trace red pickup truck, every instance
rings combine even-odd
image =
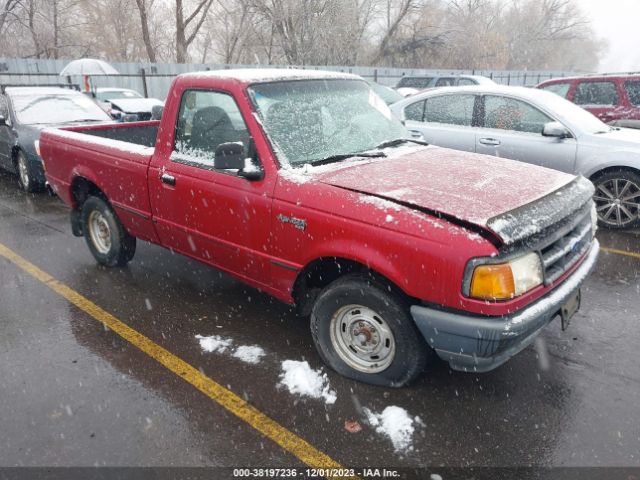
[[[435,353],[457,370],[490,371],[527,346],[546,324],[560,314],[563,328],[580,304],[580,285],[593,267],[598,254],[591,183],[583,178],[509,160],[432,147],[415,140],[362,79],[348,74],[292,70],[232,70],[181,75],[173,82],[161,121],[44,130],[39,141],[49,184],[70,208],[73,234],[83,237],[99,264],[121,267],[133,258],[137,239],[153,242],[216,267],[310,315],[313,339],[324,362],[343,375],[377,385],[402,386],[416,378]]]

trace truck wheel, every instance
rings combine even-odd
[[[632,171],[627,170],[609,171],[593,180],[596,191],[593,198],[596,204],[599,225],[609,228],[618,229],[625,229],[640,226],[640,175]]]
[[[91,252],[98,263],[109,267],[126,265],[134,256],[136,247],[136,238],[128,234],[111,208],[103,199],[93,196],[87,199],[82,208],[82,230],[87,244]]]
[[[418,377],[425,367],[430,349],[415,326],[407,306],[400,296],[390,292],[387,287],[371,278],[359,275],[348,275],[333,282],[321,292],[312,309],[311,320],[312,335],[317,349],[323,360],[333,369],[344,376],[370,384],[391,387],[403,387]]]
[[[18,173],[18,179],[20,187],[26,192],[30,193],[38,191],[42,188],[41,184],[35,181],[33,175],[29,166],[27,158],[23,151],[19,151],[16,155],[16,169]]]

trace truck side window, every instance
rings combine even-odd
[[[569,89],[571,85],[570,83],[556,83],[545,86],[539,88],[549,91],[558,95],[564,98],[567,96]]]
[[[218,92],[199,90],[186,90],[182,97],[176,128],[173,159],[187,162],[209,168],[213,167],[216,148],[222,143],[235,142],[241,142],[246,150],[249,140],[249,133],[238,106],[230,95]]]
[[[600,82],[587,82],[579,83],[573,98],[573,102],[579,105],[604,105],[606,106],[618,104],[618,95],[616,85],[610,81],[604,81]]]

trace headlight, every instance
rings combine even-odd
[[[503,300],[513,298],[526,292],[543,283],[543,275],[541,262],[537,253],[530,253],[504,263],[492,264],[482,264],[475,267],[473,271],[470,286],[469,296],[485,300]]]
[[[40,157],[41,155],[40,149],[39,140],[35,140],[34,143],[35,150],[38,156]]]

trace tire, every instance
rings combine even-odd
[[[100,197],[91,196],[84,203],[81,214],[82,231],[90,251],[99,264],[110,267],[124,266],[133,258],[136,248],[136,238],[128,234],[108,203]]]
[[[614,229],[628,229],[640,226],[640,175],[634,171],[626,170],[608,171],[592,180],[596,189],[594,199],[598,216],[598,224],[603,227]]]
[[[362,275],[348,275],[334,281],[321,292],[313,307],[311,317],[311,329],[314,342],[321,357],[332,369],[346,377],[374,385],[390,387],[402,387],[416,379],[422,372],[432,351],[423,339],[410,316],[408,307],[400,296],[390,291],[388,287],[372,278]]]
[[[17,151],[15,164],[18,175],[18,181],[21,189],[29,193],[40,191],[44,186],[40,183],[35,181],[32,170],[29,165],[26,155],[21,151]]]

